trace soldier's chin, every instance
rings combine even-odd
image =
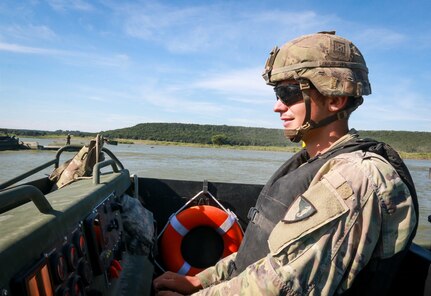
[[[298,135],[298,132],[295,130],[289,129],[285,129],[284,132],[285,137],[291,141],[294,142],[298,142],[298,140],[296,139]]]

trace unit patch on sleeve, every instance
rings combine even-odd
[[[292,204],[286,213],[282,221],[286,223],[291,223],[299,221],[309,217],[313,215],[317,211],[315,208],[304,196],[300,195]]]

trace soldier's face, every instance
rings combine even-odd
[[[293,104],[288,105],[282,102],[281,98],[277,100],[274,106],[274,112],[280,113],[280,118],[285,129],[296,129],[302,125],[305,117],[305,111],[306,113],[305,106],[303,100],[298,101],[292,100]],[[291,81],[284,81],[276,86],[294,85],[299,83],[293,80]],[[289,99],[287,98],[283,100],[284,102],[289,101]]]
[[[277,99],[277,100],[274,106],[274,112],[279,113],[285,129],[293,130],[298,128],[305,123],[304,122],[306,112],[306,108],[303,99],[299,100],[293,96],[292,98],[286,97]],[[311,120],[317,122],[331,115],[330,108],[330,102],[317,91],[317,90],[313,88],[309,90],[309,94],[311,101]],[[280,87],[288,85],[298,85],[298,82],[294,80],[290,80],[286,81],[283,81],[276,86]],[[289,93],[288,91],[284,93]]]

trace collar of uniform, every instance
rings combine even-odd
[[[331,151],[343,145],[354,138],[356,138],[359,136],[358,132],[354,129],[350,129],[347,134],[346,134],[340,138],[330,146],[327,152]]]
[[[344,144],[353,139],[359,137],[359,136],[358,132],[354,129],[350,129],[345,135],[340,138],[335,142],[325,151],[321,154],[321,153],[318,154],[314,157],[307,160],[307,162],[311,162],[318,158],[323,157],[329,155],[331,155],[333,151],[337,150],[339,148],[344,146]]]
[[[354,129],[350,129],[347,134],[346,134],[340,138],[330,146],[328,150],[324,152],[326,153],[336,149],[341,146],[342,146],[346,143],[354,138],[356,138],[359,136],[358,132]]]

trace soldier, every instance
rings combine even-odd
[[[348,115],[364,102],[362,96],[371,94],[371,87],[368,80],[368,69],[361,53],[353,43],[330,32],[322,32],[300,37],[279,48],[275,47],[268,58],[263,76],[267,84],[274,86],[277,101],[273,110],[281,115],[286,137],[295,142],[303,141],[306,148],[296,154],[276,171],[262,190],[256,205],[249,213],[249,223],[240,249],[235,253],[221,260],[215,265],[194,276],[183,276],[168,272],[155,279],[154,286],[159,295],[192,294],[203,295],[383,295],[388,291],[393,275],[415,235],[418,221],[417,197],[409,172],[397,153],[386,144],[367,139],[361,139],[356,131],[348,128]]]

